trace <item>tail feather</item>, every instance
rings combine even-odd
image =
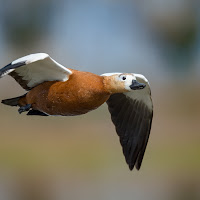
[[[13,106],[18,106],[18,104],[19,100],[23,97],[27,95],[25,93],[24,95],[17,97],[3,100],[0,102],[6,105]]]

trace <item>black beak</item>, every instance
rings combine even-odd
[[[142,83],[137,82],[139,81],[133,80],[132,81],[132,85],[131,83],[130,88],[133,90],[137,90],[142,89],[146,87],[146,85]]]

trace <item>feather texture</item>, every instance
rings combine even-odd
[[[51,58],[48,54],[42,53],[35,53],[37,54],[32,54],[18,59],[14,61],[0,70],[0,78],[8,74],[14,78],[24,89],[29,90],[37,85],[46,81],[67,81],[72,73],[72,71],[68,69],[61,65]]]
[[[139,78],[136,76],[140,80],[137,80],[144,83],[147,85],[145,89],[133,91],[133,92],[122,93],[112,94],[107,102],[109,111],[111,114],[111,118],[116,128],[116,131],[119,137],[120,141],[126,161],[131,171],[135,167],[139,170],[141,166],[143,158],[146,148],[151,128],[152,119],[153,115],[153,108],[150,89],[148,82],[144,78],[140,76]]]

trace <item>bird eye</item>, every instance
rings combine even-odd
[[[126,80],[126,77],[124,76],[123,75],[122,80]]]

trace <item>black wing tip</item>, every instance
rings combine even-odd
[[[139,171],[141,167],[141,163],[140,165],[136,164],[135,166],[133,165],[129,165],[129,166],[130,171],[133,171],[134,167]]]
[[[134,168],[134,167],[139,171],[141,167],[143,159],[144,154],[140,155],[140,153],[137,153],[133,158],[131,161],[126,160],[126,161],[128,165],[130,170],[132,171]]]
[[[2,78],[5,74],[7,71],[8,69],[9,71],[10,65],[11,67],[12,63],[10,63],[4,67],[0,69],[0,78]]]
[[[26,63],[24,60],[23,62],[19,62],[15,64],[12,64],[12,62],[7,65],[4,67],[0,69],[0,78],[1,78],[5,75],[9,74],[8,70],[9,72],[9,70],[17,68],[21,66],[26,65]]]
[[[129,165],[130,172],[131,171],[134,169],[134,165]]]
[[[130,170],[131,172],[134,168],[134,167],[139,171],[141,167],[141,163],[138,164],[137,162],[136,164],[132,165],[134,164],[128,164]]]
[[[141,154],[137,155],[136,159],[135,157],[133,161],[129,162],[126,160],[127,164],[128,164],[130,170],[132,171],[134,168],[134,167],[139,171],[141,167],[143,161],[144,153],[145,151],[140,155]],[[126,156],[125,157],[126,159]]]
[[[141,164],[136,164],[136,169],[139,171],[141,167]]]

